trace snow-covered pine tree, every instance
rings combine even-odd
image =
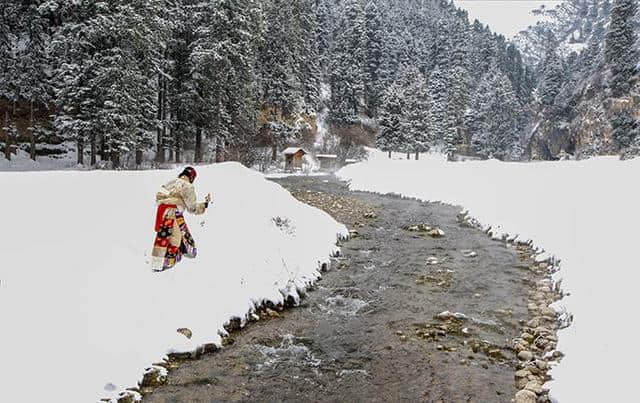
[[[278,109],[285,116],[290,116],[296,113],[302,100],[300,82],[296,73],[296,47],[290,29],[294,17],[291,2],[279,0],[275,0],[265,4],[265,38],[260,60],[264,100],[264,106]]]
[[[634,83],[639,56],[638,51],[635,47],[636,43],[636,37],[634,29],[634,17],[637,11],[637,0],[615,0],[614,6],[611,12],[611,19],[606,36],[605,56],[605,60],[610,70],[609,86],[614,97],[619,97],[628,93],[632,87]]]
[[[518,117],[517,112],[520,108],[515,92],[512,87],[511,82],[505,74],[501,72],[494,61],[489,71],[481,80],[472,98],[471,107],[466,117],[467,122],[471,136],[471,143],[475,152],[483,157],[487,157],[515,159],[519,158],[522,151],[520,147],[518,133]]]
[[[154,87],[150,78],[159,56],[156,43],[161,36],[163,24],[158,21],[160,0],[146,1],[141,0],[127,1],[122,0],[109,3],[74,3],[66,10],[65,19],[54,41],[57,55],[63,60],[56,72],[59,81],[57,100],[59,106],[56,121],[58,130],[77,141],[79,163],[82,163],[83,148],[88,138],[92,143],[92,162],[95,161],[96,136],[100,136],[102,147],[101,154],[103,159],[110,159],[114,167],[120,166],[121,153],[150,147],[152,140],[153,117],[156,108]]]
[[[16,100],[17,93],[16,82],[15,78],[17,75],[16,67],[15,50],[17,42],[17,35],[20,31],[17,24],[18,18],[18,14],[19,2],[11,0],[5,3],[0,9],[0,98],[8,101],[4,106],[4,114],[0,118],[2,123],[0,125],[4,139],[4,155],[6,159],[11,160],[11,156],[12,138],[15,134],[10,117],[9,107],[8,103]]]
[[[53,94],[49,72],[51,63],[48,45],[50,38],[50,23],[40,10],[39,1],[27,1],[20,4],[16,15],[21,34],[19,39],[20,45],[16,47],[14,73],[14,86],[18,100],[29,105],[29,125],[28,129],[30,141],[30,156],[32,160],[36,160],[36,139],[44,131],[42,126],[37,123],[34,117],[35,110],[47,109]]]
[[[564,72],[562,60],[558,55],[554,48],[551,47],[544,61],[542,73],[542,78],[539,90],[540,103],[543,107],[550,108],[554,105],[555,99],[559,93],[563,84]]]
[[[224,10],[228,17],[227,33],[223,40],[226,57],[229,61],[229,70],[226,83],[226,107],[231,120],[231,124],[228,130],[231,138],[224,138],[225,142],[234,147],[238,152],[236,156],[237,160],[251,166],[253,159],[253,147],[256,141],[258,126],[258,114],[261,102],[258,74],[259,47],[261,43],[259,37],[261,32],[257,27],[261,26],[263,17],[257,0],[232,0],[225,2]],[[315,69],[307,66],[307,70],[303,73],[310,84],[306,87],[306,94],[310,102],[314,102],[317,97]],[[218,136],[216,142],[218,146],[216,153],[216,161],[220,162],[222,158],[220,147],[224,137]]]
[[[384,91],[379,109],[378,124],[378,130],[376,136],[376,147],[391,154],[392,151],[396,151],[405,146],[402,121],[404,110],[404,96],[402,88],[395,82]]]
[[[472,147],[475,153],[481,156],[487,157],[491,155],[491,151],[488,147],[490,136],[491,105],[494,88],[492,87],[494,79],[495,72],[490,70],[480,80],[471,99],[471,107],[464,118],[468,129]]]
[[[365,11],[365,91],[365,97],[368,115],[372,117],[376,116],[376,112],[379,104],[382,90],[381,78],[383,40],[383,29],[381,16],[375,1],[369,0],[366,4]]]
[[[487,147],[492,155],[501,159],[516,159],[520,157],[521,151],[519,144],[518,131],[518,121],[516,111],[520,109],[517,100],[516,94],[508,77],[503,73],[499,71],[495,74],[492,84],[493,91],[490,106],[491,114],[489,127],[490,139]]]
[[[445,142],[449,151],[457,150],[459,145],[464,142],[466,130],[464,123],[464,117],[470,101],[471,82],[470,69],[468,63],[468,45],[469,41],[468,26],[466,19],[454,19],[454,28],[448,38],[450,45],[451,52],[446,55],[442,55],[441,59],[447,63],[440,68],[445,69],[445,78],[448,88],[446,112],[447,122],[447,126]]]
[[[397,79],[396,75],[400,68],[400,60],[404,58],[403,53],[403,42],[401,38],[401,34],[386,27],[382,34],[383,38],[383,42],[380,68],[378,74],[379,85],[383,89],[382,93]]]
[[[309,70],[311,77],[306,74],[300,74],[299,70],[303,43],[295,36],[293,28],[302,29],[300,25],[294,22],[299,20],[292,2],[279,0],[265,3],[265,28],[263,44],[260,55],[260,64],[263,100],[260,107],[266,116],[265,128],[268,132],[272,150],[272,159],[277,158],[277,150],[289,140],[294,133],[292,124],[305,102],[302,79],[303,76],[315,80],[315,69]],[[317,96],[315,87],[312,96]]]
[[[193,74],[195,70],[191,56],[197,39],[196,30],[196,20],[197,14],[195,4],[197,0],[182,0],[171,5],[168,10],[171,32],[167,43],[166,58],[168,59],[167,74],[171,78],[167,84],[170,114],[170,125],[174,158],[174,162],[183,162],[183,152],[185,145],[190,144],[197,130],[194,124],[194,112],[197,108],[197,98]]]
[[[318,44],[315,40],[314,30],[317,23],[313,11],[312,4],[312,0],[292,0],[292,11],[293,23],[291,27],[291,35],[294,39],[295,50],[294,55],[296,59],[296,70],[298,73],[298,80],[301,84],[301,88],[304,110],[307,114],[312,114],[319,108],[320,104],[321,71],[319,63],[319,49]]]
[[[451,152],[454,145],[446,142],[451,137],[448,132],[449,128],[447,124],[447,118],[446,114],[448,97],[448,92],[444,74],[437,66],[431,73],[428,80],[428,93],[429,97],[428,120],[429,133],[435,144],[447,153]]]
[[[640,122],[632,116],[630,112],[626,110],[616,112],[610,120],[612,128],[612,137],[619,151],[625,152],[624,151],[636,143],[638,138],[640,138]]]
[[[313,30],[313,38],[314,44],[317,48],[318,56],[318,64],[321,73],[322,81],[327,81],[328,73],[330,65],[331,59],[330,55],[332,43],[332,36],[334,20],[333,15],[330,9],[330,5],[326,4],[331,0],[314,0],[312,7],[314,25]]]
[[[398,86],[402,92],[403,99],[404,99],[401,117],[401,125],[402,135],[405,141],[404,147],[407,152],[411,151],[415,152],[417,160],[419,153],[429,149],[433,144],[433,140],[429,134],[429,123],[427,113],[429,109],[429,100],[427,94],[427,84],[422,74],[416,66],[410,66],[405,68],[399,73]]]
[[[215,139],[217,160],[222,160],[222,144],[228,144],[240,147],[254,140],[256,132],[258,104],[257,72],[256,68],[258,51],[258,44],[253,26],[260,13],[253,0],[227,0],[214,3],[201,3],[196,5],[197,17],[196,38],[190,64],[194,66],[193,78],[194,82],[193,101],[196,106],[194,115],[195,137],[195,161],[199,162],[205,160],[204,138],[206,134]]]
[[[331,77],[331,110],[330,117],[333,124],[337,126],[350,125],[360,120],[360,114],[363,110],[365,72],[364,59],[364,44],[365,36],[364,11],[359,0],[347,0],[342,8],[335,34],[335,41],[333,55]]]

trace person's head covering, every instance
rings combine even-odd
[[[193,183],[197,175],[196,170],[192,167],[188,166],[190,167],[186,167],[179,176],[179,177],[184,176],[188,177],[189,181],[192,183]]]

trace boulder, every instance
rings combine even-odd
[[[526,384],[525,389],[535,393],[536,395],[542,394],[543,390],[541,385],[536,381],[531,381]]]
[[[525,389],[520,391],[515,395],[515,403],[536,403],[537,401],[537,397],[535,393],[530,391],[530,390]]]
[[[191,339],[192,335],[193,335],[191,330],[187,328],[180,328],[176,330],[179,333],[186,337],[186,338]]]
[[[468,258],[472,258],[477,256],[477,254],[475,251],[466,249],[460,251],[463,256]]]
[[[529,351],[525,350],[524,351],[520,351],[518,354],[518,358],[523,361],[531,361],[533,358],[533,353]]]

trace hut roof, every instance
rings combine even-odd
[[[333,154],[318,154],[317,153],[316,158],[320,158],[320,159],[324,158],[329,159],[336,159],[337,157],[337,155]]]
[[[284,155],[293,155],[301,151],[304,154],[308,154],[304,149],[297,147],[288,147],[290,148],[286,148],[283,152]]]

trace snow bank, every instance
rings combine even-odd
[[[640,357],[637,342],[639,326],[635,316],[637,312],[637,289],[640,278],[638,259],[640,252],[637,233],[640,228],[640,159],[621,161],[613,157],[604,157],[581,161],[526,163],[504,163],[496,161],[449,163],[437,158],[424,158],[420,161],[388,160],[383,153],[373,152],[369,161],[343,168],[337,175],[351,181],[351,189],[386,193],[391,192],[432,201],[439,201],[464,206],[471,215],[500,234],[518,235],[521,240],[534,240],[536,245],[562,259],[561,276],[563,289],[571,294],[559,303],[574,315],[573,325],[560,332],[558,348],[567,355],[551,372],[555,380],[547,384],[551,389],[551,395],[561,402],[583,402],[626,401],[635,394],[635,365]]]
[[[61,155],[51,156],[37,156],[36,162],[30,159],[30,154],[19,148],[17,149],[16,154],[13,154],[11,161],[5,159],[4,153],[0,154],[0,171],[40,171],[62,169],[78,169],[77,162],[77,154],[75,151],[75,144],[67,142],[58,147],[43,145],[38,145],[38,149],[47,148],[56,148],[62,151],[67,150],[67,152]]]
[[[296,201],[286,190],[238,164],[227,163],[200,168],[196,186],[201,198],[210,190],[215,201],[204,216],[186,216],[199,250],[198,259],[182,261],[174,270],[152,274],[147,264],[153,240],[154,196],[160,185],[177,175],[178,171],[110,172],[57,172],[1,173],[3,224],[0,239],[2,262],[0,266],[0,318],[2,322],[0,341],[0,402],[43,401],[87,402],[115,396],[122,389],[136,385],[145,369],[169,352],[194,350],[203,343],[220,342],[224,324],[233,316],[243,317],[264,300],[279,302],[318,279],[320,266],[336,249],[336,237],[347,235],[346,228],[321,211]],[[194,332],[191,341],[175,331],[183,326]]]

